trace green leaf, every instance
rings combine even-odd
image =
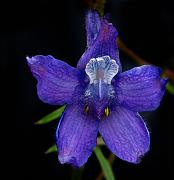
[[[35,123],[35,124],[40,125],[48,123],[53,121],[54,120],[55,120],[61,116],[66,106],[63,106],[58,109],[47,115]]]
[[[45,154],[49,154],[55,152],[57,152],[57,147],[55,143],[54,145],[53,145],[47,149],[47,152],[46,150]]]
[[[174,85],[172,83],[168,82],[166,86],[166,88],[170,94],[171,93],[173,96],[174,94]]]
[[[98,147],[97,146],[94,150],[96,156],[98,160],[103,171],[104,175],[106,179],[107,180],[115,180],[113,172],[111,167],[108,161],[104,156],[100,148]]]

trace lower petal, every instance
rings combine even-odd
[[[96,141],[98,132],[98,120],[93,117],[90,115],[85,113],[83,108],[79,107],[79,105],[71,105],[66,109],[61,122],[58,126],[57,132],[56,134],[58,150],[58,156],[60,163],[64,164],[65,163],[71,164],[77,167],[81,167],[87,160],[91,154],[93,150],[93,149],[96,145]]]
[[[102,120],[99,125],[99,130],[103,138],[103,139],[110,150],[117,156],[121,159],[130,162],[134,163],[138,163],[140,159],[149,149],[150,142],[150,138],[148,130],[140,115],[137,113],[128,110],[121,107],[117,107],[115,111],[111,112],[109,117],[105,119]]]

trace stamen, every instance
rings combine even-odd
[[[85,113],[88,113],[89,111],[89,106],[87,105],[85,105],[84,110]]]
[[[106,117],[108,117],[110,114],[110,110],[107,106],[104,111]]]

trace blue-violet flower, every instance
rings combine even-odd
[[[82,166],[87,160],[96,145],[97,136],[99,132],[108,148],[117,156],[123,160],[134,163],[138,163],[141,157],[149,150],[150,140],[148,129],[142,119],[138,112],[155,110],[159,105],[165,90],[166,80],[160,77],[161,72],[160,68],[150,65],[146,65],[134,68],[123,73],[120,62],[118,47],[116,43],[117,31],[113,26],[106,18],[100,18],[97,11],[89,10],[86,15],[87,49],[81,57],[76,68],[72,67],[66,63],[56,59],[49,55],[47,56],[38,55],[27,59],[29,65],[34,76],[38,80],[37,88],[39,97],[43,102],[55,105],[67,105],[59,123],[56,134],[58,151],[58,158],[61,164],[69,163],[77,167]]]

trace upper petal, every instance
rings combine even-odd
[[[121,67],[119,57],[118,47],[116,43],[116,38],[118,34],[117,31],[111,23],[110,23],[105,19],[101,21],[101,27],[97,37],[93,43],[85,52],[80,59],[77,66],[80,69],[85,69],[86,65],[89,61],[90,59],[105,56],[110,56],[111,59],[114,59],[119,66],[119,72],[121,71]]]
[[[56,135],[57,140],[58,152],[58,156],[59,160],[62,164],[66,163],[71,164],[77,167],[80,167],[85,163],[92,152],[94,147],[96,146],[96,142],[98,131],[98,120],[89,114],[88,114],[84,112],[84,108],[79,106],[79,104],[75,104],[68,106],[64,113],[62,121],[58,127]]]
[[[88,47],[92,45],[92,44],[96,38],[99,32],[101,26],[101,22],[99,14],[98,15],[97,11],[92,10],[88,10],[86,14],[86,25],[87,41],[87,45]]]
[[[38,81],[37,88],[39,98],[44,102],[47,103],[56,105],[61,104],[67,103],[71,103],[72,99],[72,96],[75,92],[75,90],[79,83],[78,76],[80,72],[77,69],[70,66],[62,61],[56,59],[51,56],[47,56],[37,55],[39,56],[30,57],[32,58],[27,57],[28,65],[29,65],[34,76]]]
[[[158,107],[163,96],[165,91],[165,87],[167,80],[160,77],[161,72],[160,68],[150,65],[146,65],[138,67],[137,67],[123,73],[119,74],[115,82],[114,83],[116,90],[118,101],[121,105],[131,110],[136,111],[149,111],[154,110]]]
[[[113,153],[117,156],[123,160],[134,163],[138,163],[141,157],[149,150],[150,140],[149,133],[147,129],[145,124],[139,114],[125,109],[121,107],[117,107],[115,111],[111,111],[109,117],[102,120],[99,125],[99,130],[106,144]]]

